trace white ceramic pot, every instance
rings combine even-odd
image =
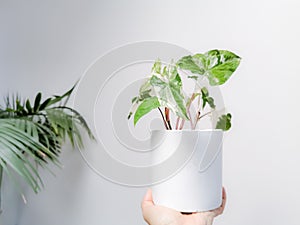
[[[163,181],[159,182],[152,187],[153,199],[155,204],[171,208],[181,212],[197,212],[211,210],[219,207],[222,202],[222,148],[223,130],[153,130],[151,136],[151,143],[153,150],[153,160],[154,164],[161,164],[160,169],[151,172],[155,182],[159,176]],[[164,162],[161,161],[164,157]]]

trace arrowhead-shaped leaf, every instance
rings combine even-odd
[[[180,59],[177,64],[181,69],[188,70],[195,74],[202,75],[206,76],[208,78],[210,85],[215,86],[224,84],[236,70],[240,63],[241,58],[232,52],[225,50],[212,50],[204,54],[197,54],[193,56],[186,56]],[[191,77],[195,79],[195,75]]]
[[[214,86],[224,84],[230,77],[240,64],[240,57],[229,51],[223,50],[212,50],[205,54],[207,55],[208,69],[207,74],[210,84]]]
[[[204,66],[205,60],[204,56],[201,58],[204,60],[200,60],[200,53],[199,55],[198,53],[199,57],[191,56],[185,56],[178,61],[177,64],[181,69],[188,70],[195,74],[204,75],[205,71],[204,68],[206,67]],[[197,78],[194,76],[192,76],[192,78]],[[199,60],[196,59],[199,58]]]
[[[183,94],[182,93],[182,82],[177,70],[176,66],[172,65],[167,66],[169,67],[164,67],[162,74],[153,74],[150,80],[150,83],[153,87],[155,94],[158,98],[161,105],[168,108],[175,114],[180,117],[188,120],[189,119],[186,112],[186,106]]]
[[[134,116],[134,125],[136,125],[136,124],[140,118],[144,116],[144,115],[148,113],[152,110],[159,107],[160,105],[160,104],[157,97],[150,97],[152,98],[147,98],[144,100],[142,102],[137,109]]]

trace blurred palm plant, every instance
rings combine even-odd
[[[62,144],[68,138],[73,147],[83,148],[83,144],[81,130],[86,131],[90,139],[95,139],[84,118],[74,109],[66,105],[75,86],[74,85],[71,89],[61,96],[54,96],[42,101],[42,94],[38,92],[33,103],[28,99],[22,100],[18,95],[6,96],[4,107],[0,106],[0,188],[1,186],[2,174],[4,171],[13,183],[15,183],[17,188],[21,191],[16,176],[22,177],[29,186],[37,193],[43,186],[43,182],[37,167],[48,168],[49,162],[53,163],[58,166],[60,166],[58,158],[61,151]]]

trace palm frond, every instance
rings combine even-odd
[[[0,164],[5,172],[9,172],[9,168],[13,169],[17,174],[24,178],[24,179],[31,187],[35,192],[39,191],[43,185],[42,180],[37,170],[33,165],[34,160],[43,167],[45,166],[47,159],[46,160],[47,155],[43,153],[45,152],[52,156],[51,161],[58,162],[58,158],[52,153],[47,149],[47,147],[40,143],[37,137],[34,132],[29,131],[28,127],[33,127],[31,123],[25,124],[28,126],[16,126],[16,122],[18,123],[21,121],[15,121],[18,119],[0,119]],[[44,160],[40,159],[44,157]]]
[[[58,158],[60,154],[62,145],[66,139],[69,139],[73,147],[83,148],[82,131],[86,131],[90,139],[95,139],[87,123],[81,115],[75,109],[65,106],[68,100],[75,87],[76,83],[72,88],[62,95],[56,95],[47,99],[42,102],[42,94],[38,93],[32,103],[29,99],[22,100],[19,95],[6,96],[4,108],[0,106],[0,167],[9,177],[16,184],[15,173],[23,178],[36,193],[43,187],[43,183],[38,171],[37,166],[47,169],[51,172],[48,166],[49,162],[61,167]]]
[[[58,106],[60,107],[55,107],[55,108],[64,110],[65,111],[70,115],[71,115],[74,121],[74,123],[80,125],[85,131],[92,140],[95,140],[95,138],[86,121],[81,115],[79,112],[72,108],[65,106]]]
[[[79,148],[83,148],[83,144],[81,136],[80,127],[82,127],[88,134],[91,139],[95,139],[91,131],[83,117],[77,112],[73,109],[66,107],[56,107],[45,110],[46,112],[47,117],[52,127],[56,134],[62,138],[62,141],[65,141],[66,137],[68,137],[73,147],[78,146]]]

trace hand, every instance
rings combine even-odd
[[[143,216],[146,222],[150,225],[211,225],[215,217],[223,213],[225,207],[226,201],[226,193],[223,187],[222,194],[222,203],[220,207],[216,209],[210,211],[187,214],[183,214],[177,211],[158,205],[154,205],[152,197],[152,193],[151,189],[148,190],[142,202],[142,210]]]

